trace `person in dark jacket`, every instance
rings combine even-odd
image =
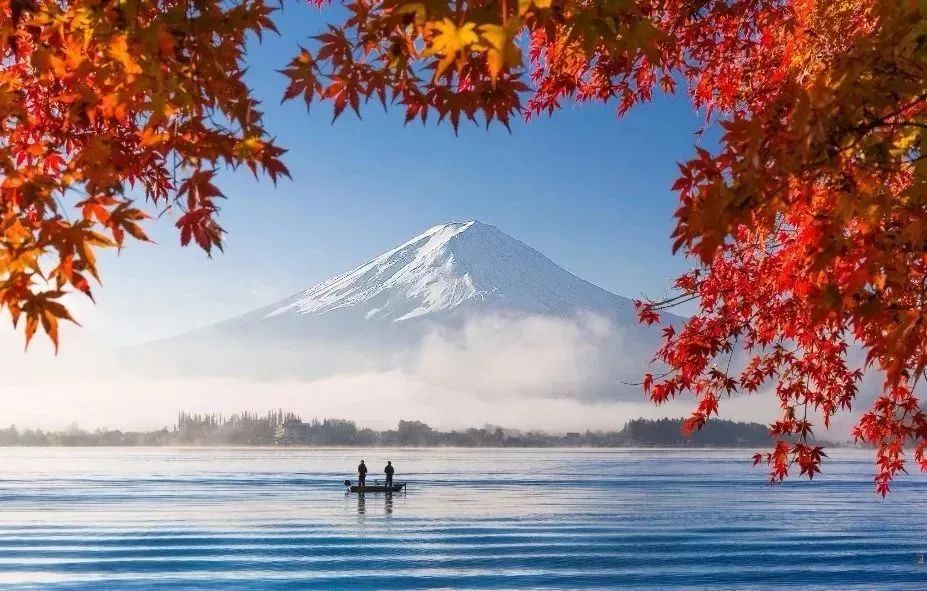
[[[358,466],[358,482],[359,486],[364,487],[365,485],[365,481],[366,473],[368,471],[363,459]]]
[[[386,483],[385,483],[387,487],[392,486],[393,482],[394,467],[392,466],[391,461],[388,461],[384,471],[386,476]]]

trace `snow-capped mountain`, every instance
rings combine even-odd
[[[504,372],[516,385],[530,382],[523,373],[539,375],[534,360],[556,368],[557,380],[541,380],[556,392],[601,389],[609,391],[622,380],[639,380],[658,344],[657,330],[638,324],[631,301],[578,278],[532,248],[489,224],[470,221],[436,226],[356,268],[280,301],[239,317],[159,343],[159,352],[147,356],[182,371],[227,376],[234,374],[271,379],[283,377],[317,378],[326,376],[391,371],[464,376],[456,381],[465,388],[475,373],[487,384]],[[470,365],[462,371],[456,360],[465,358]]]
[[[368,320],[376,319],[399,323],[419,318],[440,316],[460,307],[505,309],[525,313],[560,314],[583,310],[611,314],[632,312],[630,301],[591,284],[564,270],[539,252],[490,225],[477,221],[437,225],[397,247],[350,271],[308,289],[282,302],[266,314],[266,319],[281,316],[297,321],[299,317],[320,317],[335,311],[351,312]]]

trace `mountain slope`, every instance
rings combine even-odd
[[[374,318],[400,322],[429,315],[437,315],[465,305],[512,310],[527,313],[565,313],[580,310],[611,313],[632,311],[630,301],[591,284],[566,271],[536,250],[509,236],[493,226],[476,221],[436,226],[353,270],[315,286],[284,301],[266,316],[322,316],[333,311],[350,309],[370,320]]]

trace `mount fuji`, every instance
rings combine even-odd
[[[433,345],[455,344],[450,350],[468,352],[475,339],[489,360],[506,356],[504,351],[493,351],[493,346],[549,351],[554,347],[566,348],[583,359],[563,362],[577,372],[590,372],[588,360],[595,356],[594,373],[607,373],[606,383],[617,384],[624,379],[639,380],[658,345],[658,331],[638,324],[631,301],[573,275],[534,249],[487,223],[471,221],[437,225],[354,269],[250,313],[155,344],[186,373],[232,374],[271,379],[282,376],[319,377],[345,373],[379,371],[416,366]],[[509,337],[517,330],[517,344]],[[487,330],[496,338],[484,337]]]
[[[582,310],[607,313],[633,314],[631,302],[581,279],[561,268],[539,252],[490,225],[475,220],[436,226],[357,268],[308,289],[276,305],[263,318],[323,317],[334,312],[348,312],[365,318],[400,323],[416,319],[441,317],[462,308],[504,309],[525,313],[560,314]]]

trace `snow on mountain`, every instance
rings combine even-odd
[[[628,314],[632,309],[629,301],[581,279],[561,268],[539,252],[490,225],[477,221],[438,225],[353,270],[314,286],[272,308],[264,317],[292,316],[321,316],[334,311],[351,311],[369,320],[374,318],[398,323],[447,311],[463,306],[490,309],[504,309],[527,313],[558,314],[579,311]]]

